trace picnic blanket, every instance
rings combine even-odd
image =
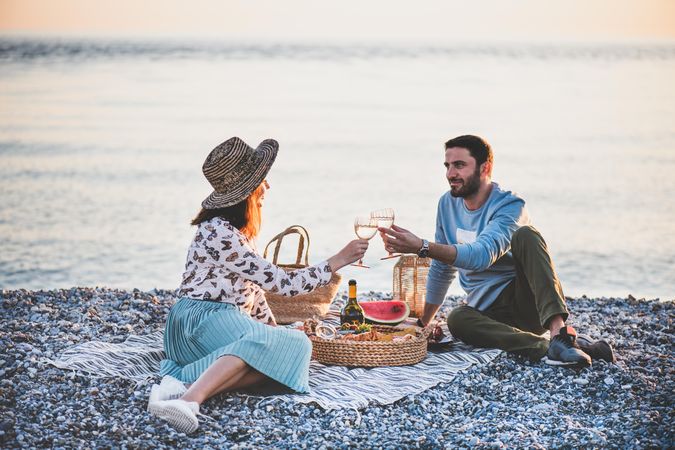
[[[440,383],[450,382],[456,374],[474,365],[488,364],[502,352],[492,349],[477,349],[455,341],[449,347],[429,352],[426,360],[411,366],[367,368],[349,368],[341,366],[327,366],[315,361],[311,361],[309,378],[310,394],[285,393],[264,398],[263,403],[279,401],[303,403],[316,403],[326,410],[346,408],[361,409],[372,403],[384,405],[392,403],[404,397],[422,392]],[[164,356],[163,345],[163,331],[141,336],[131,335],[122,343],[110,343],[98,341],[87,342],[68,348],[57,359],[48,361],[59,368],[83,372],[93,377],[122,377],[134,380],[139,384],[158,377],[159,365]]]

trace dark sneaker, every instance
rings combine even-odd
[[[589,355],[594,360],[603,360],[609,362],[617,362],[612,348],[610,344],[603,340],[593,341],[588,336],[579,335],[577,338],[577,343],[580,349]]]
[[[551,365],[569,367],[581,368],[591,365],[591,357],[580,349],[576,342],[576,331],[571,326],[566,326],[560,329],[560,333],[551,339],[546,357],[546,363]]]

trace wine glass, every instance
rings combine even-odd
[[[377,232],[378,222],[371,217],[360,216],[356,218],[354,224],[354,229],[356,234],[358,238],[368,240],[372,238]],[[362,259],[360,259],[357,264],[351,264],[352,266],[365,268],[369,268],[369,266],[364,265]]]
[[[386,208],[371,212],[370,216],[377,222],[378,226],[386,228],[390,228],[394,223],[395,215],[393,208]],[[400,257],[402,254],[394,254],[388,251],[388,256],[381,258],[381,260]]]

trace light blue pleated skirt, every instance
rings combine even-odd
[[[254,320],[231,304],[182,298],[172,308],[169,314],[164,335],[164,348],[167,358],[161,362],[160,375],[170,375],[186,383],[192,383],[218,358],[225,355],[237,356],[258,371],[298,392],[304,393],[309,392],[308,378],[311,353],[311,342],[303,332],[282,327],[273,327]]]

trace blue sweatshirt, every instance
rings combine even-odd
[[[515,230],[530,223],[524,200],[510,191],[503,191],[497,183],[493,182],[491,192],[485,204],[475,211],[471,211],[466,208],[463,198],[452,197],[449,191],[441,197],[438,204],[435,243],[456,246],[457,256],[453,267],[436,260],[432,261],[427,281],[426,302],[433,304],[442,304],[450,284],[454,279],[458,270],[460,284],[467,294],[468,305],[482,311],[486,310],[515,276],[514,262],[510,249],[511,238]]]

